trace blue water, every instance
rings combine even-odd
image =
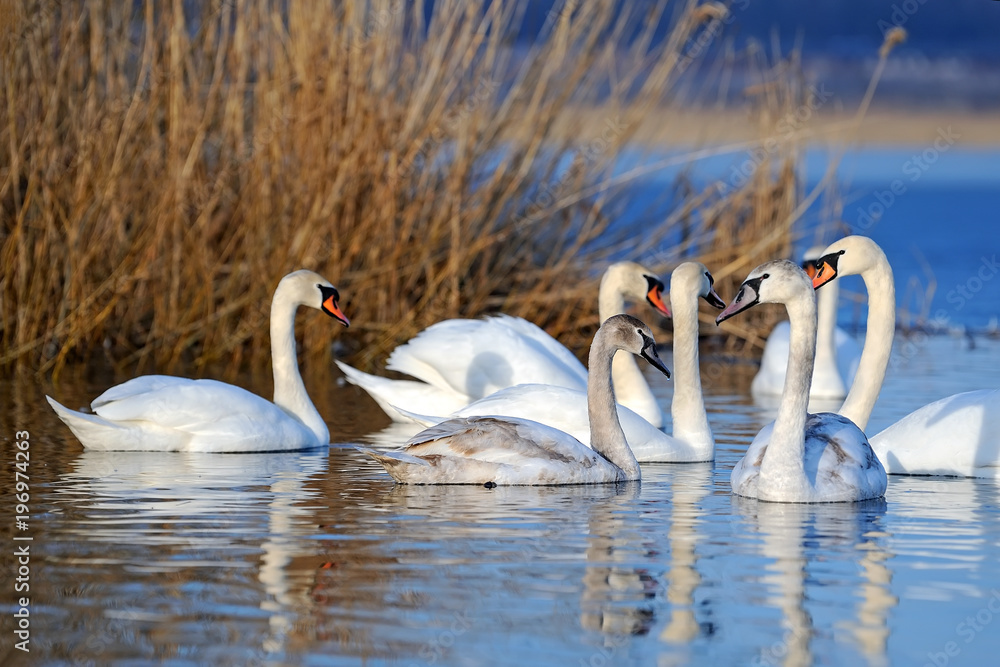
[[[731,496],[728,472],[771,412],[748,399],[748,369],[709,358],[702,365],[709,415],[718,443],[715,463],[644,466],[641,484],[557,488],[401,487],[348,443],[399,441],[400,433],[365,430],[363,423],[333,428],[335,444],[329,450],[295,454],[229,455],[83,452],[64,426],[38,402],[38,388],[22,387],[15,403],[4,407],[5,422],[32,431],[31,656],[7,652],[5,664],[415,665],[529,664],[626,665],[941,664],[975,666],[993,664],[1000,641],[1000,483],[990,480],[892,477],[884,501],[819,506],[758,503]],[[981,337],[972,350],[959,338],[926,339],[890,375],[871,423],[875,431],[942,393],[994,385],[1000,341]],[[307,382],[322,413],[342,416],[354,390]],[[62,383],[58,393],[73,405],[95,395],[95,385]],[[669,380],[649,375],[651,384],[666,406],[673,390]]]

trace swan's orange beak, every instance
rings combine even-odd
[[[665,287],[663,283],[656,277],[649,275],[645,275],[647,282],[648,291],[646,297],[648,302],[658,311],[667,317],[672,317],[670,312],[663,299],[663,294]]]
[[[818,272],[818,268],[815,262],[811,261],[807,261],[803,263],[803,268],[804,270],[810,278],[815,278]]]
[[[348,319],[343,313],[335,299],[331,296],[324,301],[322,310],[347,326],[351,325]]]
[[[655,309],[667,317],[673,317],[669,309],[664,302],[661,287],[655,287],[647,293],[647,299]]]
[[[345,327],[349,327],[350,323],[348,319],[339,307],[339,292],[333,286],[318,285],[322,296],[321,310],[335,319],[342,323]]]
[[[825,261],[815,269],[810,275],[815,290],[831,281],[837,277],[837,272],[835,267],[829,262]]]

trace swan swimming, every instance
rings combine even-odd
[[[387,369],[410,375],[418,380],[396,380],[365,373],[341,362],[336,362],[349,381],[365,390],[392,420],[398,422],[412,421],[405,413],[424,415],[443,415],[452,413],[479,399],[510,386],[535,383],[587,390],[587,370],[574,354],[539,327],[521,318],[499,315],[480,320],[452,319],[436,323],[393,351],[386,364]],[[653,273],[635,262],[617,262],[606,270],[599,287],[598,302],[600,322],[624,311],[626,300],[645,301],[668,318],[671,314],[663,301],[664,285]],[[658,429],[663,425],[663,415],[656,398],[631,355],[618,355],[614,362],[614,376],[619,402],[632,409]]]
[[[887,486],[886,472],[861,429],[850,420],[840,415],[829,413],[808,414],[807,410],[816,346],[817,326],[816,297],[811,280],[801,268],[786,260],[775,260],[763,264],[751,271],[734,300],[717,318],[717,324],[760,303],[782,303],[787,308],[790,325],[789,354],[784,389],[775,422],[761,430],[731,473],[731,486],[735,494],[767,501],[800,503],[861,501],[883,496]]]
[[[449,419],[419,433],[408,441],[403,449],[390,452],[359,448],[381,464],[398,483],[413,484],[544,485],[609,483],[640,480],[640,468],[620,426],[612,380],[612,360],[616,351],[622,350],[639,355],[669,377],[669,372],[658,356],[651,331],[643,322],[629,315],[616,315],[605,321],[595,336],[589,355],[590,379],[588,387],[588,406],[592,449],[566,433],[536,422],[503,416],[483,416]]]
[[[713,307],[724,308],[725,304],[714,290],[714,279],[704,265],[698,262],[685,262],[676,267],[671,275],[670,295],[674,335],[673,339],[674,389],[671,407],[673,436],[665,433],[619,402],[618,417],[632,451],[639,462],[697,462],[714,460],[715,450],[714,439],[704,406],[699,365],[698,336],[698,299],[702,298]],[[501,415],[536,421],[568,433],[585,444],[590,442],[586,391],[544,384],[523,384],[507,388],[473,402],[450,415],[454,417]],[[436,423],[444,419],[424,418],[421,423]],[[616,396],[618,381],[615,376]]]
[[[889,474],[930,475],[1000,478],[1000,389],[986,389],[961,393],[940,399],[916,410],[870,438],[871,445]],[[818,263],[819,271],[813,281],[817,289],[834,283],[835,278],[844,275],[861,275],[869,295],[867,333],[858,374],[840,412],[865,429],[878,398],[890,358],[895,326],[895,295],[892,269],[883,251],[872,239],[861,236],[848,236],[830,245]]]
[[[320,310],[348,327],[350,322],[339,307],[340,294],[330,282],[312,271],[301,270],[286,275],[279,283],[273,296],[270,317],[270,332],[275,401],[269,401],[239,387],[210,379],[197,380],[161,375],[142,376],[110,388],[92,402],[93,415],[74,411],[45,396],[52,408],[88,450],[113,451],[254,452],[303,450],[329,445],[328,428],[307,394],[297,365],[294,332],[294,318],[298,306],[306,306]]]

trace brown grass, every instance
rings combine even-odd
[[[192,16],[182,3],[88,1],[3,3],[3,101],[0,111],[0,365],[19,364],[49,374],[64,364],[102,356],[132,373],[221,363],[232,369],[269,363],[267,320],[270,295],[281,275],[300,267],[314,268],[339,286],[352,327],[345,333],[321,318],[301,318],[304,356],[319,361],[330,353],[330,339],[338,335],[356,364],[369,368],[400,342],[437,320],[500,311],[527,317],[580,350],[596,325],[596,281],[611,249],[590,249],[614,217],[613,203],[630,177],[611,179],[610,168],[645,116],[670,101],[685,44],[717,16],[692,2],[662,3],[657,16],[619,14],[610,1],[569,3],[525,58],[509,47],[523,4],[440,0],[425,25],[421,3],[384,2],[296,3],[213,0]],[[686,243],[660,257],[633,237],[634,258],[665,272],[683,256],[698,255],[716,272],[724,298],[758,261],[787,254],[802,195],[795,173],[801,136],[781,135],[745,184],[688,192],[681,205],[647,224],[646,240],[684,228]],[[761,86],[749,95],[763,136],[772,135],[777,122],[807,95],[787,63],[760,62]],[[673,15],[671,36],[660,44],[650,39],[653,26]],[[730,327],[752,341],[757,321],[748,317]],[[638,24],[639,38],[626,42],[622,36]],[[577,112],[597,109],[586,124]],[[567,172],[558,166],[565,155],[572,156]]]

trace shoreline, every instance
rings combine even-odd
[[[929,111],[911,111],[892,109],[877,109],[869,111],[858,126],[851,112],[815,113],[804,107],[799,119],[791,116],[771,121],[771,126],[783,128],[772,135],[779,140],[793,140],[802,142],[810,147],[846,144],[867,147],[892,147],[925,145],[934,142],[939,132],[950,127],[955,137],[955,146],[988,150],[1000,149],[1000,111],[939,110]],[[662,109],[649,114],[635,129],[627,141],[705,148],[743,142],[762,141],[761,123],[741,109],[708,110]],[[592,108],[567,114],[567,119],[556,131],[556,135],[565,132],[578,136],[598,136],[604,123],[615,112]]]

